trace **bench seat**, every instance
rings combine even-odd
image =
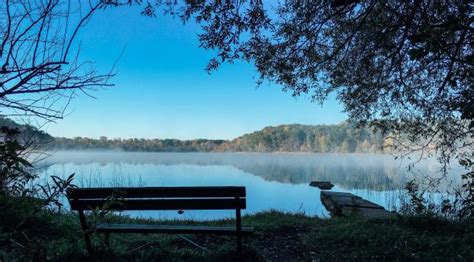
[[[246,188],[241,186],[200,186],[198,187],[121,187],[99,188],[81,188],[71,187],[66,190],[68,200],[72,210],[77,210],[83,231],[86,246],[90,254],[93,252],[90,236],[93,232],[105,233],[105,239],[108,243],[109,233],[139,233],[190,234],[232,235],[236,237],[237,243],[237,253],[242,254],[242,237],[253,233],[253,227],[242,227],[241,210],[246,208]],[[88,222],[85,212],[94,210],[108,211],[155,210],[235,210],[235,226],[230,226],[180,225],[134,224],[101,223],[96,226]],[[179,236],[192,244],[203,249],[199,245],[182,236]]]
[[[96,225],[96,232],[101,233],[159,233],[182,234],[205,234],[228,235],[237,234],[237,230],[235,226],[233,227],[204,226],[176,225],[163,225],[141,224],[109,224],[104,223]],[[241,234],[244,235],[252,235],[254,230],[253,227],[242,227]]]

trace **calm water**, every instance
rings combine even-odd
[[[300,212],[314,216],[329,216],[320,201],[320,190],[307,184],[312,180],[328,180],[335,184],[333,191],[352,192],[392,210],[398,206],[404,183],[411,176],[405,167],[408,162],[396,161],[389,155],[365,154],[271,154],[249,153],[156,153],[116,152],[57,152],[43,162],[44,166],[41,170],[43,177],[54,175],[62,177],[75,173],[75,184],[81,187],[138,186],[245,186],[247,190],[247,208],[243,214],[249,214],[261,211],[274,209],[290,212]],[[195,219],[199,220],[220,218],[232,216],[233,211],[186,211],[181,215],[173,211],[152,211],[150,212],[132,212],[131,215],[138,216],[160,218]],[[437,174],[438,167],[433,160],[418,165],[416,171],[428,174]]]

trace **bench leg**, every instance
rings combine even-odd
[[[239,256],[240,257],[241,257],[242,251],[242,232],[241,234],[242,229],[241,222],[241,211],[238,207],[236,210],[236,220],[237,238],[237,252]],[[240,197],[236,197],[236,201],[238,201]]]
[[[83,229],[84,238],[87,250],[91,256],[93,252],[91,241],[90,238],[90,232],[88,232],[89,228],[88,224],[85,217],[84,212],[81,210],[78,211],[82,229]]]

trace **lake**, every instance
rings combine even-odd
[[[408,161],[395,160],[392,155],[372,154],[314,154],[282,153],[163,153],[73,151],[56,152],[41,162],[40,174],[44,178],[53,175],[65,177],[75,172],[74,184],[80,187],[141,186],[245,186],[247,191],[247,208],[242,214],[249,214],[272,209],[288,212],[297,212],[312,216],[328,217],[328,213],[320,202],[320,189],[308,186],[311,180],[320,180],[331,181],[335,186],[332,191],[351,192],[392,210],[399,206],[405,182],[412,176],[407,167]],[[204,220],[231,217],[234,211],[186,211],[181,215],[174,211],[148,211],[146,212],[129,212],[133,216],[173,219],[187,219]],[[434,160],[423,162],[417,165],[415,171],[427,174],[438,174],[439,167]]]

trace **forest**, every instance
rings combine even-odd
[[[380,132],[366,128],[359,128],[345,122],[333,125],[305,125],[295,124],[270,127],[229,140],[196,139],[192,140],[129,138],[131,139],[114,138],[110,139],[104,136],[97,139],[85,137],[66,138],[62,137],[54,137],[29,125],[20,125],[3,116],[0,120],[0,126],[16,127],[21,129],[28,139],[34,139],[41,142],[46,149],[53,150],[110,150],[156,152],[310,152],[333,153],[380,153],[390,149],[390,140],[385,138]]]

